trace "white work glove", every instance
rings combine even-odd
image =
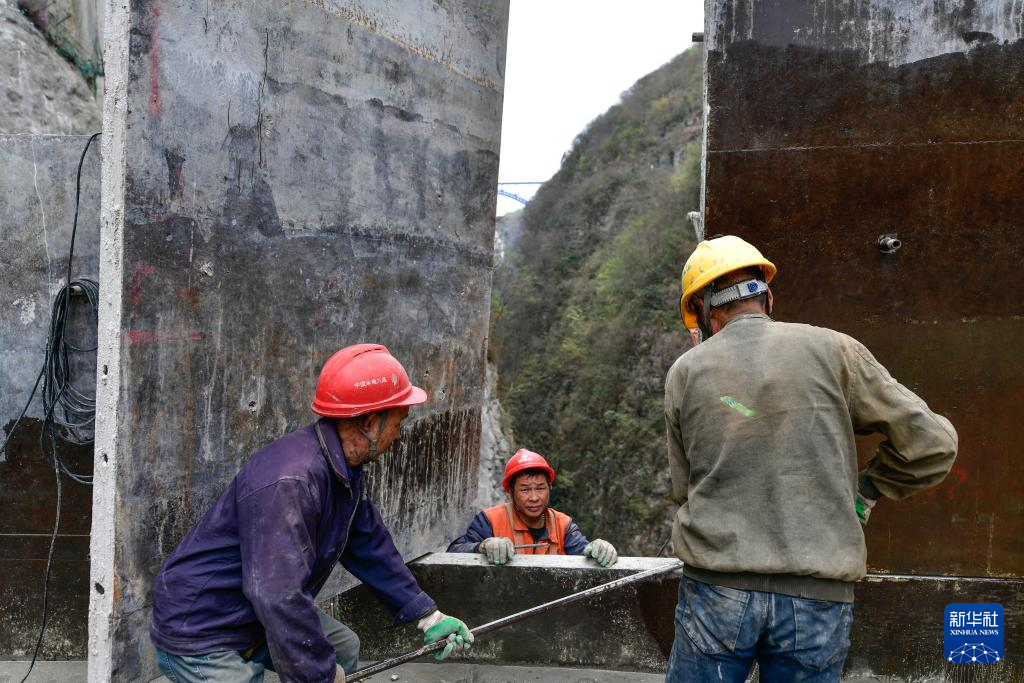
[[[446,638],[448,644],[435,656],[437,660],[442,660],[449,656],[453,651],[458,652],[468,651],[474,641],[474,637],[465,623],[457,618],[443,614],[437,609],[433,613],[419,620],[417,625],[424,633],[424,644],[430,644]]]
[[[344,671],[340,665],[336,665],[336,671],[334,679],[334,683],[346,683],[346,677]]]
[[[618,556],[617,552],[612,544],[601,539],[597,539],[589,543],[583,551],[583,555],[593,558],[599,563],[601,567],[609,567],[615,564],[618,560]]]
[[[495,565],[500,565],[508,563],[515,554],[515,550],[513,542],[509,539],[504,537],[488,537],[478,545],[478,551],[486,556],[489,562]]]

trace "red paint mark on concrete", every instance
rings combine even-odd
[[[159,27],[161,11],[160,0],[153,0],[152,7],[152,27],[150,44],[149,61],[150,94],[148,104],[148,110],[151,119],[160,115],[162,109],[159,80]]]
[[[949,473],[944,481],[941,489],[943,494],[947,501],[953,501],[959,498],[960,489],[969,479],[967,468],[954,466]]]
[[[166,332],[160,332],[149,330],[125,330],[123,333],[123,341],[129,346],[143,344],[158,343],[172,341],[199,341],[205,338],[203,332],[196,330],[189,330]]]
[[[132,265],[128,288],[131,302],[135,306],[141,302],[142,296],[142,285],[146,278],[155,273],[157,269],[152,264],[146,263],[138,263]]]

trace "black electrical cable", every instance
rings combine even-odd
[[[94,133],[88,139],[80,157],[77,169],[74,219],[70,243],[65,284],[55,298],[52,310],[45,361],[21,416],[24,415],[35,394],[41,379],[43,383],[44,424],[40,434],[39,444],[41,453],[46,456],[47,441],[54,468],[56,487],[56,507],[54,527],[51,536],[44,578],[42,621],[30,664],[20,683],[25,683],[32,671],[37,660],[48,619],[48,588],[57,536],[59,532],[62,501],[62,473],[80,484],[92,485],[91,475],[79,475],[69,470],[60,459],[57,449],[57,438],[79,445],[92,444],[92,427],[95,417],[95,398],[91,399],[71,386],[68,352],[93,351],[74,346],[66,341],[67,320],[72,293],[76,287],[86,296],[92,306],[94,318],[98,315],[98,284],[88,279],[71,280],[71,276],[81,192],[81,172],[85,157],[92,143],[101,133]],[[5,446],[21,418],[20,417],[5,439]],[[55,416],[59,405],[63,417]]]
[[[95,323],[98,317],[99,285],[91,279],[82,278],[71,282],[60,290],[55,298],[51,317],[49,338],[44,365],[42,398],[45,413],[51,416],[52,425],[61,429],[61,439],[75,445],[87,445],[92,443],[95,417],[95,397],[86,395],[71,383],[71,353],[90,353],[96,350],[96,346],[79,347],[67,340],[66,331],[70,309],[72,293],[79,293],[87,299],[91,309],[91,322]]]

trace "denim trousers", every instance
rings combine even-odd
[[[853,618],[853,604],[800,598],[782,594],[742,590],[709,584],[683,577],[675,617],[675,636],[666,673],[666,683],[701,683],[705,682],[744,683],[756,659],[759,666],[761,683],[805,682],[810,683],[835,683],[839,681],[850,643],[849,636]]]
[[[262,683],[265,669],[274,670],[267,645],[263,643],[248,659],[239,651],[230,650],[218,651],[201,655],[177,655],[169,653],[157,647],[157,663],[163,674],[173,683]],[[317,612],[326,637],[335,650],[337,663],[349,674],[357,668],[360,644],[357,635],[349,628],[317,608]]]

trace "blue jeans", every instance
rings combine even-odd
[[[267,645],[263,644],[248,658],[238,651],[226,650],[191,656],[171,654],[157,647],[157,663],[162,673],[173,683],[262,683],[265,669],[274,670]],[[317,608],[317,612],[326,637],[335,650],[337,663],[349,674],[357,668],[360,644],[358,637],[352,630]]]
[[[830,683],[839,681],[849,646],[849,634],[853,617],[853,604],[799,598],[781,594],[741,590],[703,583],[683,576],[675,618],[675,636],[666,674],[666,683],[701,683],[705,681],[744,683],[756,659],[760,668],[760,682],[765,683],[788,682]]]

